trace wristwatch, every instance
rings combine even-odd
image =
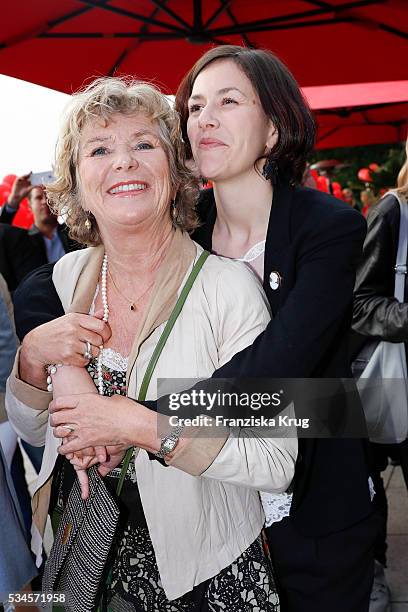
[[[159,451],[155,455],[159,458],[164,459],[166,455],[172,452],[176,447],[178,443],[183,428],[182,424],[178,426],[174,427],[169,435],[161,439],[161,445]]]

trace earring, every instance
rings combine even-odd
[[[265,179],[267,180],[271,180],[271,181],[274,185],[277,179],[278,169],[276,162],[268,157],[266,160],[262,170],[262,174]]]
[[[174,223],[176,223],[178,213],[175,199],[171,201],[171,214],[173,222]]]
[[[84,223],[85,227],[88,231],[90,231],[92,227],[92,223],[88,215]]]

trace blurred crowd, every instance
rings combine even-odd
[[[29,537],[32,519],[31,500],[27,485],[22,450],[27,454],[36,472],[40,472],[43,450],[21,440],[19,445],[17,435],[9,423],[5,409],[5,384],[12,368],[18,345],[17,337],[15,332],[12,294],[25,276],[45,263],[54,262],[76,246],[68,236],[65,226],[59,222],[49,207],[43,185],[31,185],[29,175],[13,177],[8,196],[2,203],[0,214],[0,452],[1,530],[2,554],[7,562],[0,562],[0,592],[19,591],[32,581],[33,588],[41,591],[41,582],[37,576],[37,571],[29,549]],[[27,227],[16,227],[15,221],[20,224]]]

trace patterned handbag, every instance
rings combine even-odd
[[[57,529],[54,542],[44,570],[42,589],[43,593],[64,592],[67,598],[63,608],[69,612],[93,612],[96,608],[105,583],[109,555],[118,525],[120,512],[117,502],[108,490],[96,466],[92,466],[88,471],[90,493],[87,500],[82,500],[79,482],[76,478],[71,490]],[[155,367],[166,342],[179,315],[196,278],[209,254],[204,250],[192,269],[158,341],[145,373],[137,399],[143,401],[146,397],[147,390]],[[120,496],[127,470],[133,454],[133,446],[127,452],[123,461],[116,494]]]
[[[46,594],[55,591],[65,592],[67,598],[64,609],[74,612],[91,612],[94,608],[100,586],[103,585],[104,570],[115,535],[119,519],[119,509],[117,503],[108,490],[97,470],[95,465],[88,470],[90,495],[83,501],[78,479],[75,479],[56,533],[54,543],[44,571],[42,589]]]

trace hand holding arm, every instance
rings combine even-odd
[[[65,454],[93,446],[118,446],[125,450],[132,446],[137,446],[153,453],[159,450],[161,441],[157,436],[157,414],[141,405],[134,402],[128,398],[118,395],[106,397],[91,393],[86,393],[79,395],[68,395],[57,398],[51,402],[50,407],[51,418],[50,423],[55,429],[55,437],[67,437],[66,429],[60,426],[68,424],[74,429],[75,435],[64,447],[60,448],[60,454]]]
[[[62,366],[57,368],[55,373],[51,375],[53,387],[53,397],[56,398],[74,388],[78,394],[87,393],[97,395],[97,390],[88,372],[84,367],[68,366]],[[108,460],[106,449],[104,446],[95,447],[91,446],[76,453],[70,453],[66,455],[67,459],[72,463],[77,473],[78,479],[80,483],[83,499],[87,498],[89,494],[89,484],[87,470],[90,466],[98,462],[104,463]],[[67,423],[63,428],[68,433],[72,434],[70,426]],[[67,443],[71,437],[62,438],[62,444]]]
[[[22,380],[35,387],[46,390],[46,380],[45,365],[55,363],[83,368],[89,361],[83,357],[86,348],[86,342],[91,343],[93,356],[97,355],[99,346],[107,341],[111,335],[109,325],[98,318],[88,315],[70,313],[35,328],[25,336],[20,353],[19,373]]]

